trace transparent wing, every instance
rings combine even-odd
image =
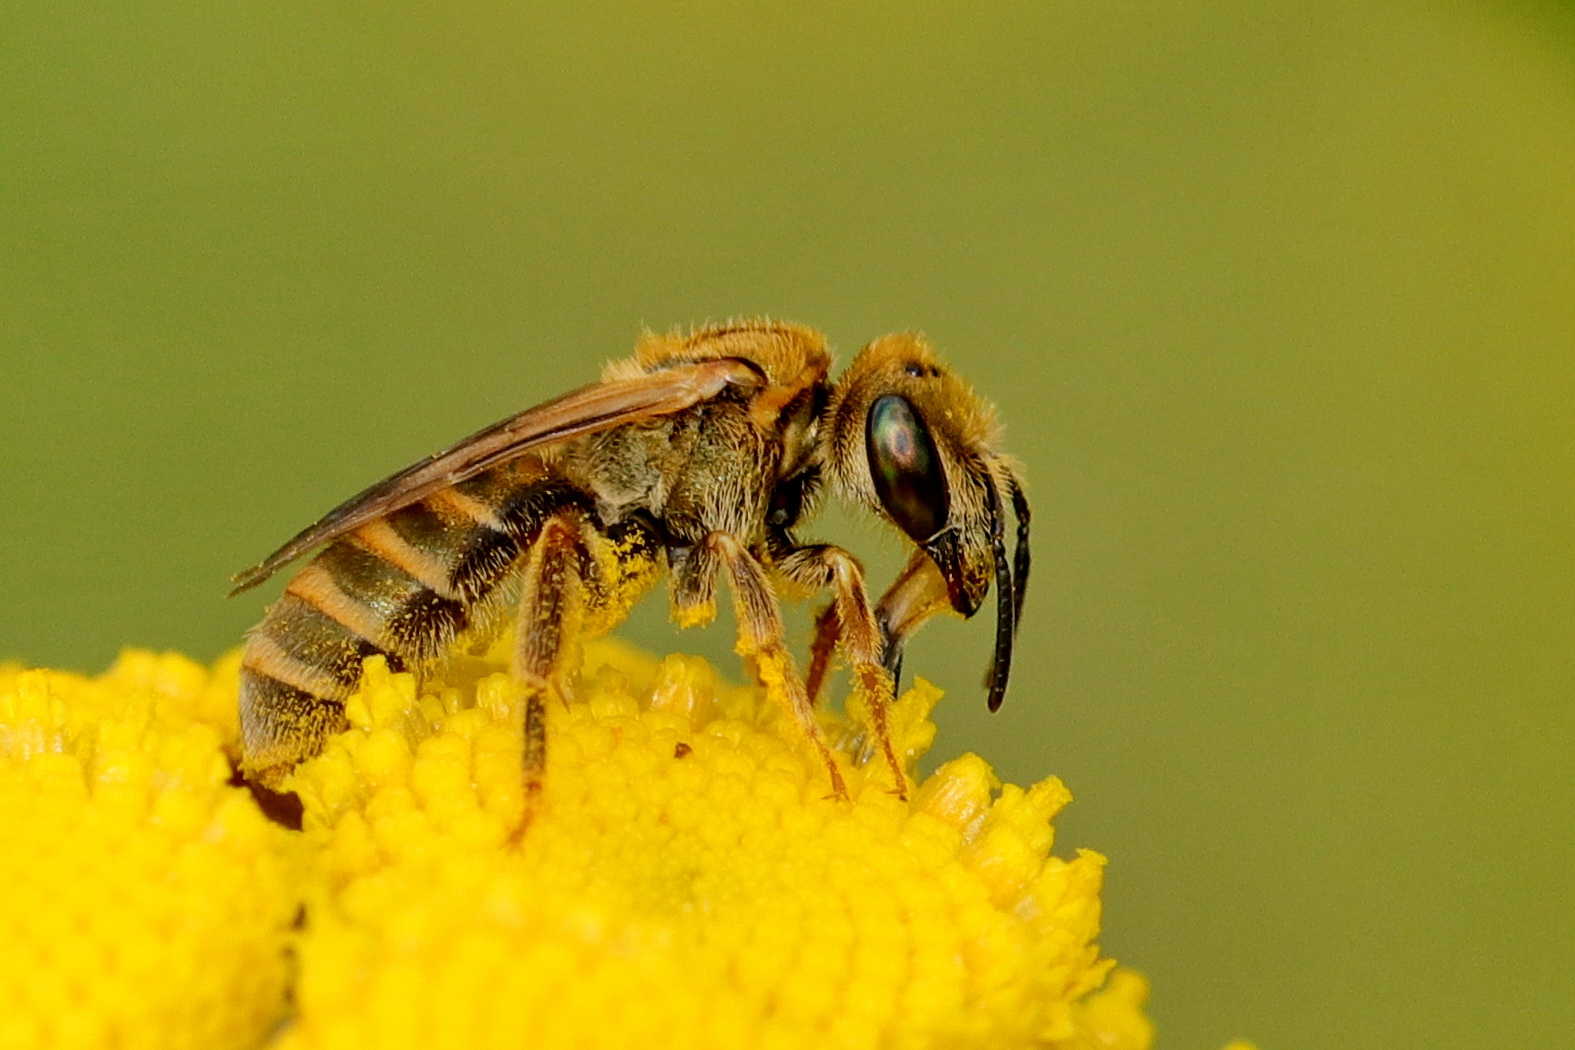
[[[767,380],[755,366],[741,359],[727,358],[670,367],[636,378],[589,385],[510,417],[369,487],[335,508],[257,565],[233,576],[232,596],[260,584],[289,562],[347,532],[520,455],[580,435],[677,412],[717,396],[728,387],[750,390],[763,387]]]

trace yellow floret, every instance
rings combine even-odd
[[[1052,817],[1071,797],[1055,778],[1027,790],[1000,786],[983,760],[969,754],[940,767],[907,803],[891,792],[883,762],[846,765],[851,804],[832,801],[823,764],[806,753],[799,732],[756,690],[723,686],[703,661],[674,656],[657,663],[613,642],[589,644],[575,702],[552,711],[546,791],[519,850],[508,843],[523,811],[517,686],[494,664],[479,663],[418,695],[414,678],[369,660],[364,684],[347,708],[353,727],[294,776],[323,878],[301,947],[297,1021],[281,1045],[302,1048],[550,1046],[1147,1047],[1141,978],[1129,977],[1094,995],[1111,967],[1095,947],[1103,857],[1084,850],[1071,860],[1049,857]],[[905,695],[891,717],[895,743],[911,764],[930,743],[937,690],[922,682]],[[860,725],[827,715],[826,732],[850,756],[866,750]]]
[[[268,824],[245,789],[230,785],[236,674],[233,656],[209,671],[179,657],[130,652],[102,678],[0,668],[0,819],[4,821],[0,1046],[257,1047],[298,1050],[376,1047],[1031,1047],[1142,1050],[1151,1044],[1144,979],[1099,957],[1101,856],[1050,857],[1053,816],[1071,797],[1055,778],[1026,789],[1000,784],[984,760],[968,754],[942,765],[905,801],[895,794],[858,710],[822,717],[852,800],[833,801],[824,764],[761,691],[722,683],[703,660],[672,655],[658,662],[614,641],[588,643],[571,704],[552,703],[546,788],[522,837],[520,691],[497,658],[465,658],[423,684],[373,658],[346,709],[351,725],[288,782],[305,804],[301,833]],[[890,713],[891,738],[911,771],[934,737],[929,714],[940,693],[921,680]]]
[[[127,653],[107,675],[95,680],[53,671],[0,669],[0,822],[5,837],[0,866],[0,1047],[224,1048],[257,1046],[282,1018],[288,978],[287,938],[302,895],[288,834],[264,820],[247,791],[227,785],[231,769],[220,746],[234,711],[234,662],[214,674],[182,657]]]

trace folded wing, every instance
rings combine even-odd
[[[260,584],[289,562],[345,533],[518,456],[578,436],[629,423],[675,413],[716,397],[729,387],[752,391],[766,385],[766,379],[754,365],[734,357],[668,367],[636,378],[592,384],[512,416],[369,487],[337,507],[275,551],[261,563],[232,577],[232,596]]]

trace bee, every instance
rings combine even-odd
[[[833,384],[826,338],[808,326],[749,320],[642,337],[631,358],[607,364],[600,381],[515,415],[389,477],[341,504],[234,581],[233,595],[254,587],[297,558],[318,550],[245,640],[241,674],[242,773],[253,783],[277,791],[290,770],[347,725],[344,709],[367,657],[382,654],[392,669],[428,669],[467,641],[496,636],[511,616],[516,627],[511,670],[525,692],[523,763],[528,815],[546,769],[547,697],[567,698],[576,639],[609,631],[664,576],[674,619],[686,628],[715,617],[717,577],[726,576],[737,615],[740,652],[826,765],[834,796],[846,798],[845,784],[812,711],[833,654],[845,658],[899,795],[908,785],[885,725],[906,642],[923,623],[943,611],[972,617],[994,581],[998,598],[994,656],[987,682],[991,711],[1004,696],[1029,570],[1029,509],[1017,472],[996,446],[997,430],[992,409],[915,334],[892,334],[868,343]],[[798,542],[794,532],[826,488],[895,526],[913,547],[905,567],[877,603],[871,604],[861,563],[841,546]],[[786,641],[778,589],[800,597],[829,592],[830,601],[817,617],[808,678],[801,678]],[[1013,562],[1005,551],[1006,501],[1018,521]]]

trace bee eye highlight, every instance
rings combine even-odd
[[[949,495],[940,460],[926,427],[909,402],[898,395],[885,395],[874,402],[867,417],[866,444],[871,473],[877,495],[888,514],[915,542],[926,542],[944,527],[949,512]]]

